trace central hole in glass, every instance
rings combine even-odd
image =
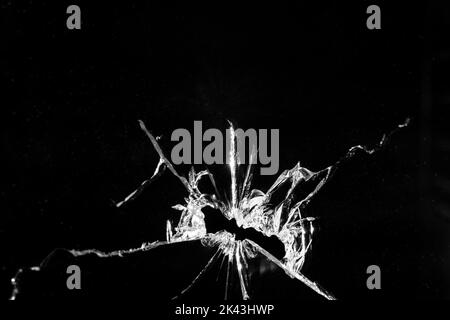
[[[248,228],[246,229],[239,227],[234,219],[229,220],[218,210],[208,207],[202,209],[205,215],[205,224],[208,233],[215,233],[219,231],[225,230],[235,235],[235,240],[241,240],[248,239],[253,241],[280,260],[285,256],[284,244],[275,236],[268,237],[252,228]]]

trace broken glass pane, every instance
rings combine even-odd
[[[156,138],[147,129],[142,121],[138,123],[149,139],[160,158],[153,175],[122,201],[115,205],[121,207],[134,200],[150,185],[167,171],[177,178],[186,190],[184,202],[174,204],[172,208],[180,212],[178,221],[175,225],[168,219],[166,223],[166,239],[149,243],[143,243],[140,247],[109,252],[104,252],[96,249],[78,250],[69,250],[70,254],[75,257],[94,255],[100,258],[119,258],[184,244],[198,242],[212,253],[200,271],[173,299],[183,296],[189,291],[212,269],[217,269],[217,279],[224,279],[223,298],[228,299],[232,292],[238,291],[243,300],[251,298],[251,282],[258,264],[263,273],[265,269],[281,271],[295,281],[299,281],[319,295],[329,300],[336,299],[333,295],[302,273],[302,268],[308,255],[312,248],[315,218],[307,215],[305,209],[342,163],[353,157],[358,151],[371,154],[381,149],[395,132],[409,124],[409,119],[388,134],[384,135],[378,144],[371,148],[361,145],[350,148],[345,155],[334,164],[315,172],[303,167],[298,163],[292,168],[281,173],[270,187],[265,191],[253,188],[252,183],[254,161],[250,160],[248,166],[240,163],[236,146],[239,138],[232,125],[230,129],[230,145],[227,163],[230,178],[228,190],[219,190],[213,174],[207,170],[196,172],[193,167],[186,177],[179,173],[165,155]],[[218,230],[212,230],[208,222],[209,214],[221,215],[223,224]],[[14,290],[11,299],[14,299],[20,290],[17,279],[13,277]],[[200,181],[208,182],[211,193],[201,192]],[[271,242],[270,251],[264,244]],[[32,267],[31,271],[39,271],[39,267]],[[255,156],[254,148],[250,156]]]

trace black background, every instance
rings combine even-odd
[[[311,206],[311,215],[319,217],[313,251],[304,268],[304,273],[340,298],[450,298],[450,268],[448,185],[446,164],[449,149],[444,117],[436,116],[437,109],[448,104],[448,68],[449,47],[446,43],[447,8],[442,4],[370,2],[365,1],[282,4],[275,3],[247,5],[229,3],[170,5],[125,1],[120,3],[77,1],[82,13],[82,30],[67,30],[66,23],[68,1],[13,4],[1,1],[1,55],[2,97],[1,138],[2,154],[0,234],[0,296],[5,300],[11,293],[10,279],[19,268],[37,265],[55,248],[96,248],[104,250],[137,247],[143,242],[165,239],[165,219],[176,220],[177,214],[170,206],[183,201],[183,189],[168,174],[151,187],[134,203],[120,210],[113,206],[153,173],[158,157],[136,122],[141,118],[152,131],[167,142],[173,129],[184,128],[193,131],[193,120],[202,120],[204,128],[227,128],[227,118],[243,128],[280,128],[280,171],[294,166],[298,162],[314,171],[334,163],[352,146],[358,144],[374,145],[386,133],[409,117],[412,121],[409,127],[395,135],[385,149],[373,156],[358,156],[343,167]],[[157,295],[162,286],[171,286],[176,279],[173,274],[188,268],[199,271],[204,264],[200,248],[187,248],[143,262],[133,261],[133,272],[145,274],[145,266],[152,265],[152,286],[148,288],[138,285],[132,288],[144,296]],[[297,289],[270,279],[265,282],[263,299],[298,298]],[[366,267],[373,264],[379,265],[382,272],[382,290],[372,292],[366,288]],[[382,9],[382,30],[367,30],[366,7],[377,3]],[[265,191],[276,177],[265,177],[255,180],[255,187]],[[120,273],[112,282],[122,283],[128,276]],[[170,146],[163,141],[167,154]]]

